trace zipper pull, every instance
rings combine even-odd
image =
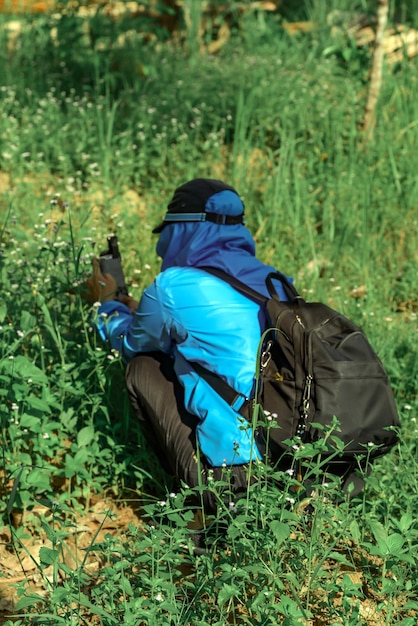
[[[296,319],[296,320],[301,327],[305,329],[305,326],[301,318],[297,313],[295,317]]]

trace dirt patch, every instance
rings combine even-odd
[[[16,539],[16,529],[6,525],[0,532],[0,625],[5,623],[13,615],[18,598],[17,586],[24,581],[26,590],[44,597],[48,594],[44,579],[52,579],[53,572],[52,565],[47,568],[43,567],[41,576],[39,564],[40,552],[42,548],[53,548],[51,541],[41,530],[42,524],[50,524],[52,512],[43,506],[37,506],[23,516],[13,515],[11,524],[18,525],[26,531],[21,539]],[[116,503],[110,499],[96,500],[87,513],[74,513],[71,524],[62,522],[62,529],[67,535],[62,544],[62,561],[72,570],[78,569],[85,558],[84,572],[93,575],[102,567],[102,557],[100,551],[94,549],[95,545],[99,545],[107,535],[122,537],[127,530],[129,524],[142,525],[139,512],[132,506]]]

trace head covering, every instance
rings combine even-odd
[[[255,242],[249,231],[241,221],[235,223],[207,221],[180,221],[164,222],[155,252],[163,259],[161,271],[173,267],[211,267],[220,269],[244,283],[265,296],[269,296],[265,283],[268,273],[276,271],[274,267],[266,265],[255,257]],[[203,206],[216,215],[234,217],[242,216],[243,204],[235,190],[224,183],[210,179],[197,179],[178,188],[173,197],[182,198],[182,202],[189,198],[190,202],[183,209],[197,207],[200,213]],[[281,299],[287,299],[280,283],[276,282],[275,286]],[[198,189],[202,190],[202,195],[194,194]],[[216,191],[208,196],[209,191]]]
[[[167,208],[167,212],[163,220],[158,226],[153,229],[152,233],[160,233],[166,224],[176,222],[194,222],[209,221],[220,224],[231,224],[244,223],[244,206],[237,192],[234,188],[219,180],[198,178],[188,182],[182,185],[175,190],[173,197]],[[213,205],[212,198],[218,194],[222,194],[222,202],[226,205],[233,205],[233,213],[229,214],[220,214]]]

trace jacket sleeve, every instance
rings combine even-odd
[[[101,337],[104,341],[109,341],[112,347],[122,353],[123,361],[129,361],[137,354],[141,352],[156,351],[170,352],[171,346],[170,334],[166,327],[164,310],[158,301],[156,283],[154,282],[144,291],[134,316],[126,305],[117,301],[109,301],[104,303],[99,307],[97,317],[94,322]]]

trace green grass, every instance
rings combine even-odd
[[[88,19],[70,13],[63,19],[47,15],[19,17],[24,33],[12,46],[5,36],[10,17],[0,15],[0,265],[1,287],[0,310],[0,511],[5,554],[31,555],[40,579],[34,589],[23,579],[9,624],[165,624],[414,625],[417,621],[417,343],[418,99],[417,59],[386,66],[373,139],[365,145],[361,132],[371,56],[342,35],[335,36],[321,19],[321,2],[299,5],[297,17],[320,20],[317,28],[305,36],[290,37],[281,29],[281,17],[255,14],[233,24],[232,38],[216,55],[200,54],[193,44],[193,29],[174,41],[154,26],[156,37],[148,41],[143,21],[108,21],[101,12]],[[234,503],[228,495],[228,470],[223,483],[212,485],[220,494],[219,520],[211,531],[215,548],[225,535],[228,548],[197,557],[191,551],[187,487],[177,490],[161,472],[130,415],[121,362],[92,333],[90,313],[76,291],[89,272],[91,257],[105,247],[109,231],[119,236],[127,278],[137,296],[159,270],[151,227],[161,219],[174,187],[194,176],[221,177],[236,185],[245,200],[247,224],[256,238],[259,257],[291,275],[306,298],[324,300],[361,324],[384,362],[393,386],[403,427],[400,444],[390,455],[377,461],[361,496],[337,506],[338,486],[326,487],[303,514],[305,492],[295,490],[295,478],[262,469],[244,502]],[[106,516],[86,547],[73,538],[96,497],[140,508],[143,521],[106,534]],[[417,27],[418,15],[402,1],[390,10]],[[27,536],[43,538],[43,549],[34,554],[27,546]]]

